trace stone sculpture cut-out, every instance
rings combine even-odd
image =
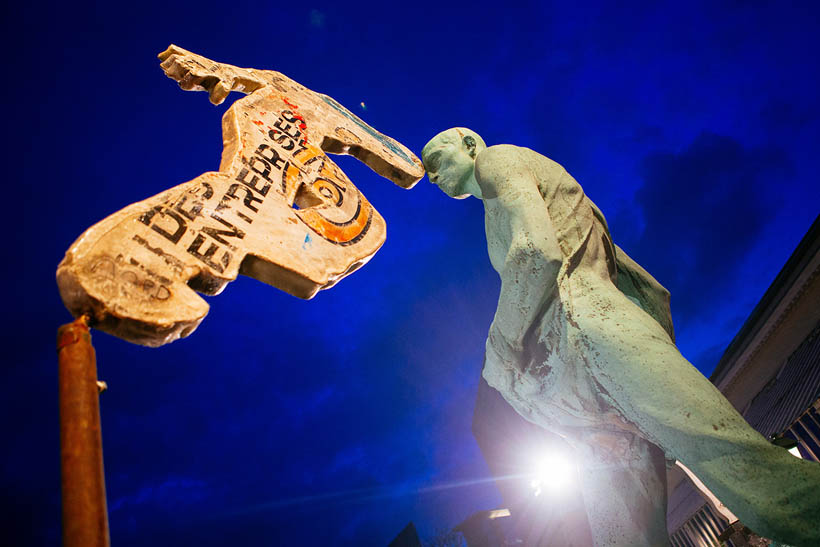
[[[466,128],[453,128],[437,134],[421,151],[429,179],[450,197],[475,196],[483,201],[488,256],[501,281],[497,310],[488,332],[482,376],[523,418],[564,438],[574,449],[577,483],[585,504],[594,545],[670,545],[667,524],[666,461],[675,460],[726,507],[719,511],[730,518],[735,515],[757,534],[790,545],[820,546],[820,464],[794,457],[756,432],[719,390],[683,357],[675,345],[669,292],[615,243],[603,213],[587,196],[578,182],[559,164],[528,148],[506,145],[487,146],[478,134]]]
[[[325,152],[351,154],[402,188],[410,188],[425,174],[420,161],[405,147],[370,127],[332,98],[310,90],[278,72],[240,68],[210,60],[173,45],[159,55],[164,72],[187,90],[205,90],[214,104],[220,104],[231,90],[250,94],[231,105],[222,120],[224,145],[219,172],[207,172],[188,182],[120,210],[88,229],[73,243],[57,270],[57,282],[65,305],[76,316],[88,313],[94,327],[140,345],[158,346],[190,334],[205,317],[209,306],[195,291],[215,296],[241,272],[306,300],[364,264],[385,242],[385,221]]]

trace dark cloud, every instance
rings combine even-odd
[[[645,157],[641,166],[643,185],[636,193],[634,205],[645,221],[645,230],[635,245],[627,250],[670,290],[673,296],[673,314],[684,323],[695,315],[708,311],[732,282],[746,255],[769,222],[776,216],[782,201],[781,186],[791,171],[790,160],[780,148],[746,148],[734,138],[703,132],[682,152],[654,152]],[[622,214],[617,221],[622,224],[629,221]]]
[[[809,105],[799,104],[792,100],[781,98],[773,98],[763,105],[760,112],[761,122],[764,129],[772,133],[787,132],[798,132],[809,125],[815,123],[820,115],[816,104]]]

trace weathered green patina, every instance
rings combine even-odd
[[[487,338],[483,377],[525,418],[566,438],[577,451],[582,491],[596,545],[667,545],[665,457],[683,462],[733,512],[758,534],[794,545],[820,545],[820,465],[801,460],[772,445],[749,426],[723,395],[680,354],[674,343],[668,291],[613,243],[604,216],[561,165],[531,150],[508,145],[486,146],[480,136],[468,129],[456,128],[440,133],[425,146],[421,156],[430,179],[452,198],[474,196],[483,200],[489,260],[502,279],[498,307]]]

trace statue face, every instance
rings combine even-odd
[[[460,135],[454,130],[448,130],[434,137],[424,148],[422,152],[422,160],[430,180],[449,196],[458,199],[463,199],[469,195],[466,191],[467,183],[473,175],[474,167],[474,158],[469,152]]]

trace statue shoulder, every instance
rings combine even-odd
[[[560,164],[549,158],[528,148],[503,144],[489,147],[479,153],[476,159],[475,173],[476,179],[485,196],[491,196],[500,192],[507,188],[530,181],[534,183],[540,187],[543,181],[550,180],[561,180],[569,175],[565,169]]]
[[[492,146],[483,150],[477,155],[475,165],[475,177],[485,196],[497,194],[510,186],[518,183],[523,179],[533,179],[532,174],[529,155],[535,153],[528,149],[511,145],[502,144]]]
[[[503,144],[488,147],[480,152],[476,158],[476,171],[486,177],[498,177],[510,169],[523,160],[521,152],[527,149],[511,145]]]

